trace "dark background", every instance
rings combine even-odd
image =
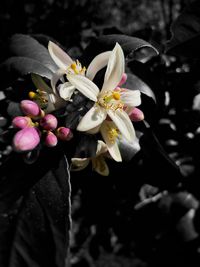
[[[178,266],[200,266],[199,253],[200,249],[199,234],[199,201],[200,197],[198,185],[199,173],[199,146],[200,142],[199,131],[200,120],[199,107],[194,114],[193,105],[194,96],[199,92],[199,74],[197,70],[200,65],[196,58],[191,60],[183,56],[165,55],[166,42],[171,38],[170,26],[188,4],[194,2],[189,0],[123,0],[119,1],[109,0],[84,0],[80,1],[42,0],[23,1],[9,0],[0,2],[0,62],[9,56],[7,45],[11,36],[16,33],[28,34],[42,38],[48,36],[62,45],[72,57],[78,58],[93,38],[106,34],[124,34],[141,38],[149,42],[159,50],[160,55],[154,58],[150,57],[146,64],[137,61],[129,66],[154,92],[158,101],[156,106],[148,99],[144,97],[142,107],[147,121],[152,128],[148,131],[143,124],[136,125],[136,130],[143,132],[145,136],[140,140],[141,150],[131,162],[119,166],[114,163],[110,163],[111,177],[101,177],[92,173],[91,169],[78,173],[71,174],[72,194],[72,220],[71,249],[69,261],[72,266],[90,267],[115,266],[133,267]],[[1,155],[4,159],[9,153],[9,147],[3,148]]]
[[[76,0],[72,1],[51,0],[19,1],[9,0],[0,2],[0,17],[1,47],[4,47],[4,43],[13,33],[40,34],[48,35],[54,38],[66,47],[74,49],[78,53],[81,48],[85,47],[91,37],[105,33],[113,33],[122,32],[125,34],[143,37],[146,40],[151,40],[158,43],[159,46],[162,46],[166,40],[170,38],[170,25],[185,5],[192,1],[186,0],[156,0],[152,1],[142,0],[136,0],[132,1],[126,0],[119,1],[109,0],[84,0],[80,1]],[[2,53],[0,58],[3,58]]]

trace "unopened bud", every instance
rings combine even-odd
[[[40,113],[40,109],[38,105],[36,105],[38,104],[30,100],[23,100],[22,102],[21,100],[20,106],[22,110],[23,113],[28,116],[33,117],[37,117]]]
[[[73,137],[73,133],[72,133],[71,129],[64,127],[59,127],[56,132],[57,137],[61,140],[64,141],[68,141]]]
[[[126,81],[127,79],[127,74],[125,73],[123,73],[122,77],[118,85],[119,86],[123,85]]]
[[[40,140],[40,138],[36,129],[32,127],[28,127],[21,130],[16,133],[13,139],[13,146],[15,151],[19,152],[23,152],[32,150],[39,144]]]
[[[30,127],[32,126],[32,122],[31,118],[24,116],[19,116],[15,117],[12,121],[12,125],[17,128],[24,129],[22,128]]]
[[[58,140],[56,136],[55,137],[54,133],[50,132],[48,132],[45,139],[45,145],[49,147],[53,147],[57,145]]]
[[[140,121],[144,119],[144,114],[141,110],[137,108],[133,108],[131,112],[130,111],[129,116],[131,120],[131,121],[135,122]]]
[[[56,129],[57,125],[58,124],[57,119],[54,115],[50,114],[45,115],[40,121],[40,124],[43,129],[49,131]]]

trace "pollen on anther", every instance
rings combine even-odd
[[[28,94],[30,99],[32,99],[36,98],[36,93],[32,91],[30,91],[29,94]]]
[[[115,93],[114,91],[112,95],[115,100],[120,100],[120,93],[116,91]]]
[[[70,67],[74,72],[76,74],[80,73],[79,72],[77,68],[77,64],[74,62],[73,62]]]
[[[115,143],[116,139],[119,135],[119,132],[117,128],[113,128],[109,130],[108,133],[109,140],[113,143]]]

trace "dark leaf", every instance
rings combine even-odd
[[[156,98],[154,93],[148,85],[135,75],[131,73],[128,73],[128,78],[126,84],[125,83],[126,88],[132,89],[136,89],[143,93],[149,97],[151,97],[156,103]]]
[[[9,116],[14,117],[19,116],[23,116],[23,114],[20,108],[20,107],[19,103],[11,101],[10,102],[8,105],[7,112]]]
[[[144,130],[144,134],[140,139],[140,145],[142,150],[144,154],[144,168],[149,178],[148,183],[165,189],[168,188],[172,187],[176,187],[179,182],[182,181],[182,176],[179,167],[173,162],[164,149],[158,139],[149,127]]]
[[[150,67],[146,64],[136,61],[132,61],[128,63],[128,66],[132,72],[133,76],[129,79],[133,80],[133,84],[135,83],[139,90],[145,94],[146,95],[152,98],[156,103],[157,104],[163,106],[165,97],[164,94],[164,89],[161,83],[162,81],[162,77],[161,75],[158,77],[157,73],[150,70]]]
[[[79,136],[79,141],[78,139],[77,144],[76,151],[74,157],[81,158],[85,158],[94,157],[96,155],[97,145],[97,141],[95,136],[93,135],[87,134],[83,134]]]
[[[5,267],[18,267],[27,266],[25,267],[56,266],[61,267],[65,266],[65,261],[68,247],[70,222],[69,213],[69,196],[70,192],[69,181],[69,175],[67,162],[62,153],[56,150],[52,151],[43,151],[39,159],[32,165],[25,164],[21,159],[20,155],[14,155],[12,159],[8,160],[1,168],[0,191],[0,266]]]
[[[200,57],[200,52],[199,48],[200,42],[200,2],[197,0],[198,1],[194,1],[191,5],[187,6],[180,16],[178,17],[172,25],[171,32],[172,30],[172,37],[170,41],[168,43],[166,49],[168,54],[178,55],[182,55],[182,56],[198,58]]]
[[[0,119],[0,127],[4,127],[7,123],[7,119],[6,118],[1,116]]]
[[[20,34],[16,34],[12,36],[10,43],[10,51],[12,55],[21,57],[25,57],[33,59],[39,62],[47,68],[54,72],[58,69],[57,65],[54,62],[50,56],[49,52],[48,52],[47,48],[42,45],[35,39],[27,35]]]
[[[195,211],[192,209],[191,209],[180,219],[176,226],[176,228],[179,234],[183,241],[188,242],[196,239],[199,235],[194,226],[194,222],[193,222],[195,214]]]
[[[147,63],[143,63],[133,60],[128,63],[129,72],[130,70],[134,76],[130,75],[131,88],[132,88],[140,90],[143,94],[142,95],[142,103],[140,107],[144,114],[147,121],[153,123],[157,123],[158,116],[160,116],[165,109],[165,96],[166,84],[163,84],[164,77],[163,74],[158,74],[154,71],[151,70]],[[148,111],[151,110],[151,112]]]
[[[49,40],[50,41],[51,41],[55,43],[58,43],[57,40],[56,40],[50,36],[46,35],[47,34],[43,34],[39,33],[41,34],[31,34],[31,38],[32,37],[36,40],[41,44],[46,47],[48,47]]]
[[[23,57],[12,57],[3,62],[0,66],[1,76],[0,80],[2,86],[10,84],[12,81],[18,78],[28,74],[33,73],[38,74],[49,79],[51,79],[52,75],[52,71],[43,65],[42,66],[41,62],[31,58]]]
[[[88,64],[90,59],[91,61],[97,54],[105,51],[112,50],[117,42],[121,45],[124,52],[126,58],[129,59],[134,59],[138,58],[137,54],[136,52],[140,50],[142,48],[147,48],[149,49],[151,54],[153,49],[154,55],[157,55],[158,53],[157,49],[154,47],[149,43],[142,39],[125,35],[115,34],[112,35],[104,35],[96,39],[93,39],[89,46],[87,47],[85,51],[84,58]],[[144,58],[148,57],[148,53],[140,53],[140,57],[139,55],[140,60],[144,59]]]
[[[124,139],[120,140],[118,144],[123,161],[130,161],[136,154],[136,153],[140,151],[139,139],[138,141],[137,137],[132,143],[128,142]]]

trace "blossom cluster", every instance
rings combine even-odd
[[[72,170],[79,170],[84,169],[91,161],[94,170],[103,175],[108,175],[109,171],[105,160],[105,156],[113,159],[118,162],[122,162],[122,158],[119,147],[119,143],[124,140],[130,144],[137,141],[135,130],[132,122],[140,121],[144,119],[144,114],[138,107],[141,103],[141,98],[140,91],[135,89],[128,89],[124,86],[127,80],[127,75],[125,71],[125,60],[123,51],[120,45],[117,43],[112,51],[107,51],[96,56],[86,69],[78,60],[74,60],[56,44],[50,41],[48,46],[49,54],[59,68],[53,75],[49,85],[39,75],[33,75],[33,82],[38,90],[29,93],[29,99],[21,101],[20,106],[24,116],[18,116],[13,119],[13,126],[18,129],[13,139],[13,146],[16,152],[23,152],[32,151],[43,145],[50,147],[56,146],[59,140],[68,141],[73,137],[72,130],[61,123],[57,117],[55,111],[64,107],[73,101],[73,96],[78,92],[84,96],[89,101],[93,103],[87,111],[79,119],[75,130],[80,133],[98,136],[96,154],[94,157],[84,158],[75,157],[71,159],[72,165]],[[103,83],[100,89],[94,81],[97,73],[104,68],[106,68]]]
[[[35,149],[42,140],[45,145],[49,147],[53,147],[57,145],[58,139],[65,141],[69,141],[72,137],[72,133],[70,129],[65,127],[58,127],[57,129],[58,123],[57,118],[52,114],[45,114],[44,110],[42,110],[36,102],[29,100],[22,100],[20,106],[22,111],[25,116],[17,116],[12,120],[12,124],[15,128],[19,129],[14,136],[13,141],[13,146],[14,150],[18,152],[22,152],[29,151]]]

